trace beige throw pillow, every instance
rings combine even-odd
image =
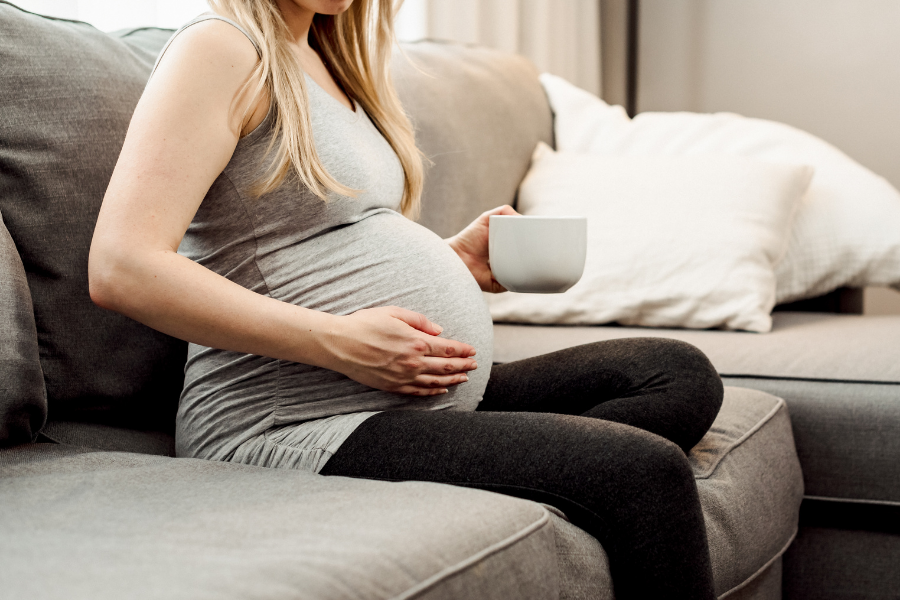
[[[518,210],[529,215],[579,215],[588,217],[588,252],[583,279],[565,294],[547,295],[505,293],[488,298],[494,321],[554,324],[598,324],[616,322],[626,325],[665,327],[718,328],[764,332],[771,330],[770,312],[775,303],[775,266],[786,250],[793,218],[814,171],[808,166],[770,164],[736,157],[706,156],[617,156],[556,152],[543,143],[535,149],[530,170],[519,188]]]

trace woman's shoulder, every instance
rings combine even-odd
[[[254,96],[247,94],[246,84],[251,80],[260,61],[255,46],[244,33],[233,25],[218,19],[207,19],[190,24],[177,32],[163,52],[144,92],[142,103],[150,104],[158,111],[168,107],[181,115],[190,115],[194,118],[203,119],[212,114],[226,114],[227,126],[240,137],[257,126],[264,118],[268,108],[268,97],[264,89]]]
[[[257,49],[245,33],[230,23],[217,18],[207,18],[194,22],[177,32],[164,51],[157,67],[157,71],[192,69],[197,75],[245,82],[260,60]]]

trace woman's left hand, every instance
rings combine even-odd
[[[458,234],[446,240],[450,246],[458,255],[469,269],[483,291],[497,293],[506,291],[506,289],[494,279],[489,262],[489,220],[492,215],[519,215],[509,204],[485,212]]]

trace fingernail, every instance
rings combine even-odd
[[[440,390],[439,394],[444,394],[448,393],[449,390],[445,388],[445,389]]]
[[[478,368],[478,366],[477,362],[473,362],[471,366],[471,369],[474,370]]]
[[[434,324],[436,325],[434,325],[437,330],[437,335],[439,335],[442,333],[443,329],[441,326]]]
[[[462,376],[462,381],[465,382],[466,382],[470,379],[465,375]]]

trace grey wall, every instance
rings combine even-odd
[[[638,111],[726,111],[785,122],[806,130],[836,145],[856,160],[900,187],[900,0],[641,0],[638,100]],[[900,294],[889,290],[867,291],[866,311],[900,314]]]

